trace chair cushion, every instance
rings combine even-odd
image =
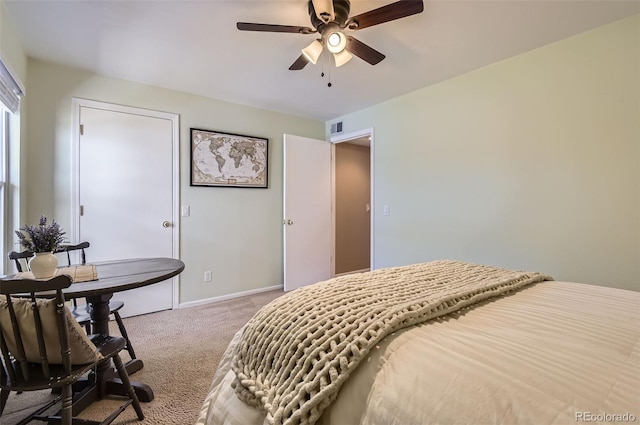
[[[48,361],[52,364],[62,364],[62,359],[56,312],[56,299],[37,299],[41,319]],[[20,333],[22,337],[27,361],[32,362],[40,362],[40,358],[33,312],[31,306],[31,300],[12,297],[12,302],[18,320]],[[69,336],[69,342],[71,353],[71,364],[86,364],[95,362],[103,357],[89,339],[79,324],[72,316],[69,310],[65,306],[65,314]],[[18,353],[12,329],[8,305],[5,297],[0,297],[0,321],[2,329],[10,353]]]

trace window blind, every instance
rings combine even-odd
[[[4,62],[0,59],[0,101],[13,113],[19,112],[20,98],[24,93],[24,92],[21,86],[11,74]]]

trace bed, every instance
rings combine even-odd
[[[260,310],[252,320],[234,336],[221,361],[199,415],[197,425],[316,424],[321,425],[525,424],[573,424],[583,422],[624,423],[640,421],[640,293],[578,283],[554,281],[543,274],[512,271],[465,263],[444,261],[387,269],[332,279],[282,296]],[[342,364],[349,372],[345,380],[334,373],[319,377],[320,387],[314,387],[303,377],[302,382],[288,382],[298,371],[296,365],[309,363],[305,372],[329,369],[329,358],[336,360],[345,354],[344,350],[334,359],[324,348],[318,353],[299,342],[308,336],[311,348],[318,338],[317,330],[303,331],[290,350],[314,351],[311,359],[297,358],[286,364],[292,353],[283,353],[281,348],[296,330],[289,324],[284,328],[278,316],[298,317],[314,316],[325,293],[332,291],[350,291],[373,284],[377,299],[400,292],[389,279],[389,275],[415,274],[416,268],[429,271],[417,278],[419,286],[450,287],[450,280],[438,281],[443,266],[482,271],[471,280],[486,281],[482,272],[507,272],[505,278],[480,290],[461,287],[456,294],[446,293],[438,298],[420,293],[421,301],[401,300],[412,319],[397,320],[398,310],[375,317],[376,331],[366,328],[366,335],[373,342],[366,348],[362,342],[355,366]],[[255,365],[255,377],[247,356],[261,344],[266,347],[263,363]],[[279,398],[278,391],[270,388],[283,381],[290,391]],[[356,304],[370,306],[372,298],[355,295]],[[295,297],[313,300],[297,311]],[[396,324],[381,333],[380,320]],[[276,375],[268,375],[267,369],[292,369]],[[321,325],[322,334],[331,334],[331,326]],[[350,292],[341,292],[336,298],[350,299]],[[282,409],[293,402],[294,409]]]

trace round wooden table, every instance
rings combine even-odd
[[[91,306],[92,327],[95,333],[108,334],[109,312],[108,304],[114,293],[142,287],[167,280],[181,273],[184,268],[184,264],[181,260],[170,258],[143,258],[139,259],[129,259],[92,263],[96,268],[98,280],[86,282],[75,283],[63,291],[66,299],[86,297]]]
[[[87,301],[91,307],[92,331],[101,334],[109,334],[109,301],[114,293],[141,287],[164,281],[173,277],[182,272],[185,266],[181,260],[170,258],[141,258],[91,263],[96,266],[98,280],[86,282],[75,283],[63,291],[66,299],[86,297]],[[93,401],[110,394],[127,396],[121,382],[108,362],[102,362],[97,367],[95,385],[84,391],[79,400],[74,402],[74,410],[81,411]],[[147,402],[153,400],[154,396],[152,389],[147,385],[143,383],[131,381],[140,401]],[[144,365],[140,359],[134,359],[126,364],[127,371],[130,375],[141,369]]]

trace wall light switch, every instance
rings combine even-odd
[[[189,217],[190,215],[190,206],[188,205],[183,205],[181,208],[181,216],[184,217]]]
[[[210,271],[205,271],[204,274],[204,281],[207,282],[211,282],[212,280],[212,272]]]
[[[390,214],[390,206],[388,205],[384,205],[383,208],[383,213],[385,216],[389,216]]]

